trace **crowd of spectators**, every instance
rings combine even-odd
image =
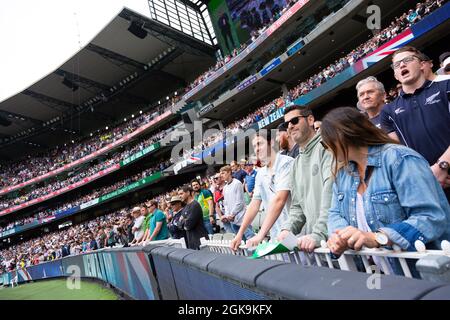
[[[123,236],[128,233],[128,228],[131,223],[131,218],[127,215],[128,209],[122,209],[122,210],[112,213],[106,215],[78,225],[73,226],[67,229],[45,235],[39,238],[34,239],[12,246],[7,249],[1,251],[0,258],[0,273],[37,264],[71,255],[75,255],[105,247],[115,245],[126,245],[129,239]]]
[[[148,112],[137,115],[130,120],[121,124],[114,128],[109,128],[105,131],[99,133],[93,134],[87,139],[71,144],[59,146],[40,156],[32,157],[0,167],[0,188],[12,186],[40,176],[86,156],[104,147],[133,132],[141,126],[167,111],[167,105],[165,104]]]
[[[314,75],[307,80],[303,81],[293,88],[286,94],[261,107],[254,112],[247,116],[230,124],[227,128],[220,132],[204,138],[204,141],[195,146],[190,150],[185,150],[183,156],[184,160],[188,159],[205,149],[211,147],[225,138],[234,135],[240,129],[245,130],[253,124],[266,117],[277,109],[284,106],[288,106],[297,98],[308,93],[322,84],[329,80],[373,51],[396,36],[410,26],[420,20],[428,14],[444,4],[446,0],[429,0],[417,4],[415,8],[410,10],[397,18],[386,28],[382,30],[366,42],[329,66],[320,72]],[[393,88],[387,92],[386,103],[392,100],[398,95],[398,88]],[[170,159],[176,163],[179,159]]]
[[[152,167],[125,179],[117,182],[115,184],[92,190],[86,195],[81,196],[71,201],[65,203],[55,208],[51,208],[37,213],[25,218],[16,220],[0,227],[0,232],[7,231],[17,226],[21,226],[50,217],[54,215],[65,211],[102,196],[110,193],[130,184],[144,178],[164,170],[170,166],[170,161],[163,161]]]
[[[316,74],[312,76],[307,80],[300,83],[291,90],[290,94],[294,100],[295,99],[302,95],[304,95],[328,81],[344,70],[369,54],[385,43],[389,41],[395,37],[413,24],[419,21],[428,14],[440,7],[444,4],[445,0],[427,0],[417,4],[415,8],[410,10],[394,20],[389,26],[379,32],[370,39],[346,55]]]
[[[104,160],[97,164],[86,168],[72,176],[70,176],[64,180],[57,180],[53,182],[45,184],[45,186],[38,188],[33,188],[32,192],[11,198],[3,197],[4,199],[0,201],[0,210],[6,209],[10,207],[19,205],[48,194],[78,182],[84,179],[92,176],[99,172],[99,171],[107,169],[112,166],[127,158],[131,155],[142,150],[160,140],[164,137],[167,131],[163,131],[155,134],[151,137],[144,140],[133,145],[126,145],[125,150],[121,150],[112,155],[109,159]]]
[[[255,29],[253,27],[250,33],[251,38],[248,44],[246,43],[241,44],[238,48],[234,48],[231,53],[223,58],[218,59],[216,64],[204,73],[195,79],[191,84],[186,87],[185,91],[186,93],[193,89],[197,86],[205,81],[221,68],[246,49],[248,45],[255,41],[262,33],[276,21],[294,4],[299,0],[291,0],[286,2],[286,7],[282,8],[282,10],[277,11],[275,15],[266,21],[261,22],[261,24]]]
[[[131,206],[119,210],[66,229],[45,235],[39,238],[29,240],[0,251],[0,274],[9,271],[16,269],[18,267],[22,268],[57,259],[70,255],[75,255],[107,247],[130,246],[134,239],[134,233],[132,229],[136,219],[133,219]],[[164,213],[168,223],[172,220],[171,198],[177,195],[178,189],[161,194],[150,200],[137,205],[138,208],[146,208],[146,204],[153,201],[156,201],[160,210]],[[211,182],[210,178],[205,177],[201,179],[202,186],[207,187]]]
[[[133,227],[133,221],[127,208],[114,213],[71,228],[67,230],[45,236],[38,240],[34,240],[13,246],[0,252],[0,267],[5,271],[12,270],[17,267],[22,267],[58,258],[67,255],[76,254],[108,246],[120,245],[127,246],[133,235],[131,231]],[[398,19],[386,29],[370,40],[367,47],[362,45],[354,52],[363,52],[368,48],[367,52],[355,57],[351,56],[346,60],[349,65],[359,59],[372,50],[373,39],[381,39],[377,46],[387,41],[409,25],[416,22],[427,13],[442,5],[445,1],[433,1],[429,0],[417,5],[415,10],[410,11]],[[200,146],[196,146],[192,152],[204,149],[221,140],[226,133],[234,134],[240,129],[244,129],[253,123],[259,121],[275,110],[288,104],[299,95],[304,94],[303,92],[298,93],[290,91],[288,95],[275,100],[242,119],[229,126],[223,131],[206,139]],[[174,190],[152,199],[157,202],[161,211],[165,214],[167,220],[170,224],[171,216],[170,199],[178,193]],[[388,102],[398,96],[398,87],[390,89],[386,98]],[[139,179],[148,174],[145,170],[144,172],[126,180],[126,184],[131,183],[130,179]],[[205,178],[201,183],[206,189],[211,180]],[[300,121],[287,121],[289,126],[296,126]],[[439,202],[444,210],[449,208],[447,202]],[[104,193],[111,192],[110,188],[114,187],[116,191],[121,186],[119,181],[119,187],[109,186]],[[350,107],[345,109],[352,117],[356,117]],[[432,175],[428,172],[429,180],[436,184]],[[428,168],[428,163],[420,162],[423,168]],[[301,185],[305,181],[298,178],[297,184]],[[170,162],[166,161],[162,166],[168,166]],[[407,65],[406,59],[399,64]],[[301,112],[293,108],[290,112]],[[389,34],[385,40],[382,34]],[[92,200],[88,195],[85,201]],[[314,139],[318,139],[316,135],[311,135]],[[332,116],[339,115],[335,111]],[[323,144],[317,144],[320,149]],[[328,142],[332,142],[331,136]],[[369,129],[375,130],[374,126]],[[330,72],[332,76],[336,73]],[[331,70],[329,66],[326,70]],[[330,126],[331,122],[326,124]],[[331,160],[331,156],[327,161]],[[420,196],[419,192],[416,196]]]

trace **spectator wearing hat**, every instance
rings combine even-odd
[[[134,224],[132,228],[132,231],[134,235],[134,238],[130,245],[134,245],[141,241],[144,236],[143,225],[145,217],[141,215],[141,211],[140,207],[134,207],[132,210],[132,215],[134,219]]]
[[[186,240],[186,232],[182,226],[180,219],[182,217],[183,213],[183,202],[180,196],[172,196],[170,200],[171,207],[173,211],[172,215],[172,219],[168,224],[168,228],[172,238],[174,239],[178,239],[185,238]]]
[[[440,68],[437,72],[438,77],[443,80],[449,78],[445,76],[450,76],[450,52],[446,52],[442,54],[441,54],[439,58],[440,64]]]
[[[278,141],[280,149],[281,149],[280,154],[289,156],[293,158],[296,158],[299,153],[299,148],[298,146],[289,134],[287,130],[287,127],[283,121],[277,128],[278,129],[277,136],[276,140]]]

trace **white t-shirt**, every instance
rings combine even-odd
[[[134,238],[137,239],[138,239],[144,235],[144,233],[141,229],[141,226],[144,221],[145,217],[141,215],[137,218],[135,220],[133,227],[138,229],[138,230],[134,232]]]
[[[263,206],[266,211],[268,210],[273,199],[278,191],[291,191],[290,178],[291,169],[294,159],[289,156],[278,154],[277,155],[271,171],[265,166],[258,170],[256,177],[253,198],[257,200],[261,200]],[[288,199],[279,216],[270,230],[270,235],[271,239],[275,239],[281,231],[281,227],[288,218],[289,213],[288,209],[291,203],[291,196],[289,195]]]

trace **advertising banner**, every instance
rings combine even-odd
[[[159,172],[147,177],[142,179],[122,188],[112,192],[99,198],[99,203],[101,203],[128,192],[142,187],[151,183],[161,178],[163,173]]]
[[[281,60],[280,58],[276,58],[267,66],[262,70],[261,70],[260,74],[262,77],[264,76],[271,71],[277,66],[281,64]]]
[[[120,166],[122,167],[127,165],[137,160],[147,154],[151,152],[160,148],[160,143],[158,142],[154,144],[153,144],[142,150],[136,153],[120,162]]]
[[[257,80],[257,76],[255,75],[253,76],[252,76],[242,82],[237,86],[238,91],[241,91],[253,84]]]

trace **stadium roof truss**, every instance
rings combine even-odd
[[[206,1],[194,0],[149,0],[150,13],[152,18],[169,26],[210,45],[217,45],[217,41],[209,15]]]
[[[160,19],[150,18],[128,9],[124,8],[86,45],[56,69],[23,90],[0,103],[0,157],[14,157],[14,153],[21,148],[15,142],[35,137],[37,145],[64,143],[68,138],[65,134],[86,134],[103,125],[112,125],[114,121],[118,121],[127,110],[131,113],[136,109],[145,109],[172,92],[182,88],[215,63],[216,47],[201,10],[205,10],[205,6],[188,1],[176,0],[177,7],[183,5],[188,19],[192,25],[191,34],[186,29],[178,30],[172,22],[168,24]],[[169,12],[174,1],[167,1],[165,6]],[[63,131],[61,135],[51,135],[54,130]],[[138,26],[137,34],[132,28]],[[29,149],[17,151],[27,153]],[[180,20],[185,19],[180,12]],[[54,140],[50,144],[48,139]]]

